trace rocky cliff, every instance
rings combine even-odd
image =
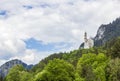
[[[97,32],[97,34],[94,39],[94,44],[95,46],[99,46],[103,45],[108,41],[112,39],[116,38],[120,36],[120,18],[117,18],[116,20],[108,24],[104,24],[100,26]]]

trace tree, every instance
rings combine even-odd
[[[114,58],[120,58],[120,38],[118,38],[110,43],[111,46],[110,47],[107,53],[107,55],[109,55],[112,58],[114,59]],[[111,44],[112,44],[112,45]]]
[[[33,76],[30,72],[22,71],[20,73],[21,77],[20,75],[20,81],[33,81],[32,78],[33,80]]]
[[[63,61],[65,60],[54,59],[54,60],[49,62],[47,66],[45,67],[43,71],[38,73],[35,77],[35,81],[73,81],[75,77],[74,76],[74,69],[72,65],[67,62]]]
[[[23,66],[21,65],[17,65],[12,68],[10,70],[7,76],[6,77],[6,81],[20,81],[20,75],[21,77],[20,72],[25,70]]]
[[[106,56],[103,54],[97,54],[99,55],[88,53],[90,54],[83,54],[83,55],[78,62],[77,66],[76,81],[106,81],[105,72],[105,68],[107,64],[108,60]]]
[[[114,59],[112,59],[108,64],[106,68],[106,81],[119,81],[120,79],[120,59],[118,58]]]
[[[62,59],[63,57],[62,56],[67,53],[57,53],[59,54],[56,53],[54,54],[53,54],[41,60],[37,65],[33,66],[34,67],[30,70],[37,73],[43,70],[46,65],[48,64],[49,60],[52,60],[56,58],[57,59]]]

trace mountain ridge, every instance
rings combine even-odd
[[[14,66],[19,65],[21,65],[28,70],[32,68],[34,66],[32,65],[28,65],[20,60],[18,59],[15,59],[11,60],[7,62],[0,66],[0,76],[5,77],[8,73],[10,69]]]

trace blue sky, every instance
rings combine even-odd
[[[94,37],[97,31],[98,27],[102,24],[106,24],[111,22],[120,16],[120,1],[118,0],[45,0],[1,0],[0,3],[0,57],[0,65],[11,59],[19,59],[29,64],[35,64],[39,62],[42,59],[53,53],[63,52],[67,51],[68,52],[75,49],[78,49],[79,45],[83,42],[84,38],[84,34],[85,30],[88,34],[88,37],[92,36],[93,37]],[[106,3],[105,5],[103,4]]]
[[[32,9],[34,7],[30,5],[23,5],[24,8],[28,9]]]
[[[42,41],[37,40],[33,38],[31,38],[25,41],[25,42],[27,46],[25,47],[28,49],[36,49],[38,51],[43,51],[41,52],[50,51],[57,51],[55,52],[59,51],[59,49],[63,48],[67,48],[71,46],[71,44],[66,42],[65,44],[65,42],[51,43],[44,44]],[[57,47],[58,46],[60,47]]]
[[[0,10],[0,15],[4,16],[5,14],[6,16],[7,11],[3,10]]]

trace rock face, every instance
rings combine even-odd
[[[24,67],[29,70],[30,69],[34,66],[32,65],[28,65],[21,61],[22,60],[14,59],[16,60],[12,60],[7,62],[1,66],[0,67],[0,76],[5,77],[8,73],[10,69],[11,68],[16,65],[20,64],[24,66],[22,67]]]
[[[99,46],[103,45],[108,41],[112,39],[116,38],[120,36],[120,18],[117,18],[116,20],[111,23],[105,25],[101,25],[98,30],[97,33],[97,34],[94,39],[94,46]]]

